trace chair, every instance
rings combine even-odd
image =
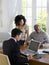
[[[10,65],[9,59],[7,55],[1,54],[0,55],[0,65]]]
[[[2,49],[3,42],[4,40],[8,40],[10,38],[10,34],[7,32],[0,32],[0,49]]]

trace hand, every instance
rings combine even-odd
[[[40,48],[43,48],[43,44],[42,45],[41,43]]]
[[[33,58],[33,54],[29,54],[31,55],[28,55],[27,59],[28,57],[28,60],[32,60]]]

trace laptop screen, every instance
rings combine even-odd
[[[36,41],[31,41],[29,47],[30,50],[37,52],[40,44],[40,42]]]

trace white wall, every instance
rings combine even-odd
[[[9,5],[8,3],[9,9],[8,7],[9,11],[8,12],[10,21],[9,22],[9,29],[11,32],[12,27],[13,29],[13,24],[12,24],[17,11],[17,1],[19,0],[9,0]]]
[[[1,0],[2,2],[1,6],[2,4],[2,25],[4,26],[0,26],[0,32],[10,32],[12,28],[12,24],[15,13],[16,9],[15,11],[16,7],[17,0]],[[1,21],[0,20],[0,22],[1,22]]]
[[[8,16],[7,12],[8,12],[7,4],[7,0],[2,0],[2,5],[1,3],[2,9],[2,26],[0,28],[0,32],[6,31],[4,32],[8,31],[8,27],[7,22],[9,25],[8,20],[7,14]],[[0,20],[0,22],[1,22],[1,21]]]

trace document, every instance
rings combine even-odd
[[[49,52],[49,49],[38,49],[38,52],[39,54],[47,54]],[[43,51],[46,51],[46,52],[43,52]],[[47,52],[47,53],[46,53]]]

